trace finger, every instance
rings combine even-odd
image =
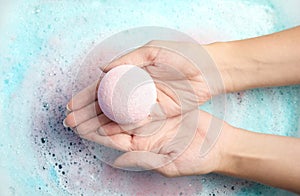
[[[157,97],[158,103],[162,106],[163,106],[164,111],[168,117],[170,116],[174,116],[180,114],[181,110],[181,104],[179,96],[175,90],[165,84],[160,83],[156,83],[157,91]]]
[[[157,48],[149,47],[141,47],[118,58],[119,59],[114,60],[110,63],[107,65],[100,68],[103,72],[107,72],[117,66],[127,64],[135,65],[141,67],[146,66],[144,65],[149,65],[157,52]]]
[[[97,99],[97,91],[99,83],[100,80],[97,80],[91,85],[81,91],[73,97],[67,105],[68,110],[72,110],[71,111],[80,109],[88,105],[93,102]]]
[[[156,103],[151,107],[150,116],[150,117],[152,120],[153,121],[166,119],[167,117],[167,115],[162,105],[158,102]]]
[[[151,116],[149,115],[148,117],[138,122],[129,124],[122,124],[118,125],[124,130],[126,130],[126,132],[130,134],[134,134],[136,133],[135,131],[136,129],[144,126],[148,124],[153,121]]]
[[[66,115],[66,116],[70,114],[71,112],[71,111],[67,109],[65,113]]]
[[[121,128],[118,124],[112,121],[108,123],[103,126],[100,126],[98,129],[98,133],[103,136],[109,136],[122,133],[126,133],[126,131]]]
[[[158,132],[162,130],[167,121],[165,120],[152,120],[152,121],[147,123],[142,126],[136,128],[132,130],[126,131],[129,133],[135,135],[133,136],[137,136],[145,138],[149,138],[149,137],[154,135]],[[136,137],[135,137],[136,139],[138,138]]]
[[[177,105],[181,104],[175,88],[168,85],[168,84],[160,82],[161,81],[155,81],[156,88],[158,89],[158,100],[161,101],[164,99],[168,98],[174,103]]]
[[[152,153],[154,152],[142,151],[134,151],[130,152],[127,152],[118,157],[115,161],[114,164],[115,167],[126,169],[124,168],[142,168],[148,170],[157,169],[167,164],[169,160],[167,155]]]
[[[152,41],[146,45],[148,45],[157,48],[163,48],[155,60],[157,64],[165,65],[160,68],[164,69],[168,69],[167,70],[163,70],[167,73],[167,75],[163,75],[165,74],[160,72],[159,77],[168,78],[168,76],[173,75],[171,78],[182,78],[182,76],[184,76],[188,78],[192,77],[201,73],[199,68],[192,63],[187,57],[192,55],[194,56],[195,51],[199,51],[199,46],[194,44],[190,44],[189,46],[190,50],[186,50],[186,44],[179,44],[178,42],[172,41],[166,41],[159,40],[155,41]],[[177,73],[174,73],[174,69],[175,68]],[[169,66],[164,66],[166,65],[171,65]]]
[[[88,133],[97,131],[99,128],[100,127],[105,125],[112,121],[103,114],[101,114],[97,116],[89,120],[88,120],[76,127],[76,130],[77,134],[82,135],[88,134]]]
[[[99,134],[103,136],[108,136],[121,133],[125,133],[131,135],[137,135],[141,136],[150,135],[157,130],[157,127],[159,127],[156,122],[149,118],[147,118],[137,123],[124,125],[118,124],[110,120],[111,121],[102,126],[99,126],[98,131]]]
[[[130,135],[126,134],[118,134],[110,136],[102,136],[97,133],[97,132],[94,132],[81,136],[83,138],[97,143],[105,146],[108,147],[123,151],[129,151],[132,149],[131,140],[132,139]]]
[[[97,101],[96,101],[92,103],[79,110],[74,111],[67,115],[67,116],[65,120],[65,125],[66,125],[72,128],[77,126],[86,121],[92,118],[97,116],[98,114],[102,113]]]
[[[166,94],[166,91],[159,86],[157,86],[157,103],[154,104],[151,109],[150,115],[152,120],[159,120],[164,119],[168,117],[179,115],[181,112],[181,108],[179,104],[176,102],[178,102],[177,97]]]

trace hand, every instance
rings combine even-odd
[[[216,119],[208,113],[198,110],[193,110],[182,115],[177,116],[157,121],[154,121],[136,129],[132,132],[140,133],[158,126],[161,127],[151,134],[147,135],[141,135],[129,133],[125,131],[116,124],[108,124],[101,126],[101,131],[93,131],[81,136],[84,138],[115,149],[121,150],[126,152],[115,161],[114,166],[122,168],[135,167],[146,169],[153,169],[166,176],[175,176],[205,174],[218,170],[220,166],[222,143],[222,138],[218,138],[220,130],[209,130],[212,120],[216,124]],[[217,120],[220,125],[223,129],[230,129],[230,126],[222,121]]]
[[[139,66],[148,72],[154,80],[156,85],[158,97],[156,107],[154,107],[151,116],[154,119],[160,119],[175,116],[197,108],[199,104],[201,104],[210,99],[213,93],[209,89],[198,67],[181,55],[173,51],[179,48],[183,48],[186,50],[195,50],[202,46],[195,44],[180,42],[152,41],[146,45],[127,54],[115,60],[105,67],[102,67],[103,71],[106,72],[115,67],[124,64],[131,64]],[[97,102],[97,88],[101,79],[92,85],[83,90],[72,98],[72,100],[66,105],[70,112],[64,121],[65,126],[76,128],[77,134],[84,135],[91,132],[96,132],[102,126],[106,124],[116,126],[116,124],[107,118],[101,111]]]
[[[198,66],[193,64],[189,58],[184,56],[186,54],[181,54],[182,51],[197,51],[202,48],[200,45],[191,43],[164,41],[152,41],[145,45],[115,60],[108,65],[101,68],[105,73],[118,66],[126,64],[130,64],[138,66],[148,72],[153,79],[157,89],[158,99],[157,107],[154,107],[153,115],[156,115],[168,117],[175,116],[186,112],[196,108],[211,98],[214,92],[211,92]]]
[[[197,109],[188,112],[184,114],[150,122],[141,127],[131,130],[125,130],[116,123],[107,118],[101,111],[96,100],[98,81],[97,81],[73,97],[69,105],[72,109],[66,120],[69,126],[73,127],[82,138],[113,148],[126,152],[114,162],[116,167],[140,167],[146,169],[154,169],[164,175],[168,176],[191,175],[208,173],[218,169],[221,157],[220,148],[220,141],[215,144],[218,134],[211,134],[212,133],[220,130],[214,130],[209,133],[212,137],[207,137],[207,133],[211,122],[214,117],[209,114]],[[230,127],[225,123],[219,121],[225,127]],[[207,154],[203,154],[208,151],[214,144],[214,147]]]
[[[224,136],[232,127],[226,123],[217,119],[208,113],[198,110],[193,110],[181,116],[172,117],[167,119],[162,128],[154,134],[149,136],[133,136],[131,139],[131,145],[129,151],[125,153],[116,159],[114,166],[122,168],[126,168],[137,167],[145,169],[153,169],[165,176],[171,177],[176,176],[206,174],[211,172],[218,171],[221,167],[221,163],[223,144]],[[209,127],[212,122],[215,123],[220,123],[220,130],[213,130]],[[222,126],[225,133],[221,133],[221,128]],[[115,144],[121,145],[121,141]],[[141,129],[147,129],[147,127],[142,127]],[[140,132],[138,129],[136,132]]]

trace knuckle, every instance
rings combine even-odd
[[[77,134],[80,135],[85,135],[90,132],[88,129],[81,125],[79,125],[76,129]]]
[[[175,177],[177,176],[173,169],[169,166],[164,166],[158,169],[159,174],[160,173],[165,177],[170,178]]]
[[[89,140],[89,137],[85,134],[86,135],[81,134],[77,134],[80,138],[84,139]]]
[[[166,173],[168,172],[164,171],[160,173],[162,174],[162,175],[167,178],[171,178],[175,176],[170,173]]]
[[[88,140],[93,141],[94,137],[93,135],[95,134],[91,134],[85,133],[86,134],[78,133],[77,134],[80,138]]]
[[[107,131],[102,127],[100,127],[97,129],[97,133],[102,136],[108,136],[109,135]]]

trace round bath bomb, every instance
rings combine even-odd
[[[106,116],[112,120],[120,124],[127,124],[136,123],[147,118],[148,115],[150,114],[151,108],[156,102],[157,96],[156,88],[153,80],[149,74],[145,71],[137,66],[133,65],[122,65],[112,69],[104,75],[100,83],[98,90],[98,102],[101,109]]]

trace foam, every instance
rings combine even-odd
[[[26,0],[14,5],[5,30],[1,29],[0,44],[0,82],[1,101],[0,132],[0,166],[12,180],[5,178],[6,185],[7,194],[25,195],[87,195],[102,194],[118,195],[149,194],[182,195],[254,194],[281,194],[280,190],[243,180],[216,175],[197,176],[168,179],[151,172],[140,173],[117,170],[101,162],[91,154],[89,143],[81,139],[70,130],[62,127],[62,121],[65,116],[65,106],[72,94],[72,88],[79,90],[85,86],[79,83],[75,84],[73,79],[79,65],[89,48],[114,33],[136,26],[156,25],[174,28],[192,35],[198,40],[205,41],[238,39],[266,34],[285,27],[280,14],[268,1],[238,1],[234,0],[222,1],[184,1],[173,4],[166,2],[156,2],[149,4],[137,1],[130,4],[117,5],[110,2],[95,2],[91,3],[62,1],[58,2],[46,1],[42,3]],[[229,122],[237,126],[258,131],[286,135],[294,135],[297,129],[299,116],[299,86],[272,88],[236,93],[228,95],[227,108],[230,112],[226,117]],[[203,107],[209,109],[209,103]]]

